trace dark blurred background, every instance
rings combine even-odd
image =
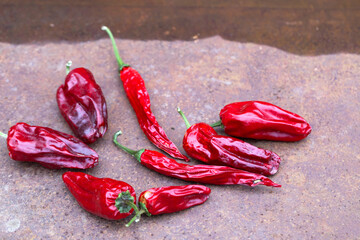
[[[0,5],[0,41],[18,44],[49,41],[53,42],[62,41],[87,41],[108,37],[100,28],[104,24],[110,27],[117,38],[147,40],[183,40],[187,41],[219,35],[225,39],[242,42],[250,42],[267,45],[279,48],[289,52],[304,55],[315,55],[341,52],[354,53],[359,53],[360,47],[360,0],[315,0],[232,0],[226,1],[204,0],[184,0],[180,1],[170,0],[114,0],[102,1],[98,0],[58,1],[39,1],[1,0]]]

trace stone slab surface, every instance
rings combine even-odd
[[[128,220],[108,221],[86,212],[78,205],[61,180],[61,175],[67,170],[48,170],[36,164],[16,162],[9,158],[5,139],[0,140],[0,156],[2,163],[0,170],[0,239],[125,239],[248,239],[357,239],[360,235],[360,191],[359,108],[360,56],[353,54],[338,54],[314,56],[300,56],[291,54],[278,49],[258,44],[233,42],[216,37],[187,42],[116,40],[123,60],[139,71],[145,80],[152,103],[153,112],[169,137],[184,152],[181,146],[185,125],[175,109],[179,105],[192,123],[203,121],[209,123],[217,121],[219,111],[225,104],[237,101],[256,100],[267,101],[303,116],[313,126],[313,132],[305,140],[294,143],[287,143],[264,141],[250,141],[253,145],[272,150],[280,155],[283,161],[277,175],[271,178],[283,186],[279,189],[260,187],[252,188],[241,186],[209,186],[212,190],[211,196],[205,204],[177,213],[143,218],[140,222],[127,229],[124,225]],[[109,116],[109,129],[104,138],[91,145],[100,155],[100,162],[98,166],[85,172],[98,177],[107,177],[126,181],[134,187],[138,195],[148,188],[170,185],[183,185],[187,182],[166,177],[145,168],[129,155],[114,146],[111,140],[113,133],[121,129],[124,135],[118,139],[126,146],[136,149],[144,148],[155,149],[139,128],[135,115],[127,99],[118,75],[116,63],[109,40],[105,38],[100,40],[76,43],[47,43],[15,45],[0,42],[0,130],[5,132],[14,124],[21,121],[34,125],[46,126],[71,134],[70,129],[59,112],[55,97],[57,87],[65,80],[65,62],[71,59],[74,67],[82,66],[91,70],[106,96]],[[192,159],[191,164],[200,163]]]

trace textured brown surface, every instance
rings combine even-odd
[[[217,37],[190,42],[181,42],[117,40],[120,52],[124,60],[140,72],[145,80],[152,102],[153,112],[169,136],[180,149],[185,125],[176,111],[177,106],[181,107],[191,123],[202,121],[210,123],[217,121],[219,111],[226,103],[245,100],[260,100],[267,101],[299,114],[309,121],[314,130],[305,140],[294,143],[251,141],[254,145],[275,151],[282,157],[283,161],[278,174],[271,179],[283,186],[280,190],[263,187],[252,188],[241,186],[211,186],[212,194],[205,204],[182,212],[143,219],[129,228],[123,227],[127,220],[115,222],[104,220],[88,213],[79,207],[61,180],[61,174],[66,170],[49,170],[35,164],[15,162],[8,157],[5,141],[0,139],[2,165],[0,172],[0,239],[149,239],[149,235],[155,239],[234,239],[245,238],[268,239],[354,239],[360,237],[359,200],[360,170],[359,93],[360,57],[352,54],[342,54],[305,57],[290,54],[274,48],[255,44],[245,44],[227,41]],[[113,146],[111,139],[114,132],[120,129],[125,133],[119,140],[130,148],[139,149],[143,147],[155,149],[141,131],[118,77],[116,62],[108,39],[82,43],[55,43],[24,45],[15,45],[0,43],[0,84],[2,93],[0,97],[0,130],[5,131],[18,121],[50,127],[68,133],[72,133],[58,111],[55,95],[58,86],[64,81],[66,60],[72,59],[74,67],[83,66],[91,70],[106,96],[109,115],[109,129],[104,138],[91,145],[100,154],[100,165],[86,172],[95,176],[120,179],[132,185],[138,194],[149,188],[170,185],[182,185],[186,182],[166,177],[144,168],[134,158]]]

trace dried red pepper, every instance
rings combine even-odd
[[[183,148],[189,156],[199,160],[208,164],[229,166],[251,172],[266,175],[274,175],[278,170],[281,159],[276,153],[263,149],[257,147],[238,139],[231,137],[218,135],[214,129],[209,125],[205,123],[198,123],[191,126],[182,111],[178,107],[178,111],[183,118],[188,128],[183,139]]]
[[[194,206],[199,205],[203,203],[208,199],[211,192],[210,188],[200,185],[187,185],[183,186],[171,186],[156,188],[152,188],[145,191],[140,194],[139,199],[139,205],[140,209],[137,213],[126,226],[128,227],[133,221],[139,220],[141,215],[144,213],[148,216],[176,212],[187,209]]]
[[[142,149],[138,151],[132,150],[122,145],[117,141],[117,137],[121,134],[121,130],[114,135],[113,140],[115,145],[134,156],[141,164],[148,168],[164,175],[169,176],[187,181],[191,181],[219,185],[231,185],[238,184],[247,185],[252,187],[258,185],[263,185],[277,187],[281,187],[281,185],[275,183],[268,178],[262,175],[241,170],[225,166],[201,165],[191,165],[179,163],[174,160],[167,157],[163,154],[156,151]]]
[[[119,66],[120,76],[123,83],[124,88],[128,98],[135,112],[140,126],[143,131],[149,140],[155,145],[162,150],[174,157],[182,160],[189,161],[189,160],[186,156],[182,155],[173,142],[170,141],[162,128],[157,121],[151,110],[151,105],[150,100],[144,81],[138,72],[124,63],[120,57],[116,45],[115,41],[111,32],[107,27],[103,26],[102,29],[107,32],[112,42],[116,58]]]
[[[220,118],[221,120],[211,125],[213,127],[220,126],[224,127],[225,133],[232,136],[244,138],[248,138],[279,141],[298,141],[308,136],[311,131],[311,126],[301,116],[283,109],[270,103],[258,101],[247,101],[245,102],[237,102],[226,105],[220,112]]]
[[[2,137],[7,137],[7,145],[9,152],[9,156],[14,160],[19,161],[36,162],[47,168],[53,169],[68,168],[72,168],[85,169],[95,167],[98,163],[98,154],[92,149],[78,139],[72,136],[49,128],[37,126],[31,126],[25,123],[18,123],[11,127],[7,135],[2,133]]]
[[[80,172],[65,172],[62,177],[64,182],[81,207],[90,212],[105,219],[114,220],[122,219],[130,215],[133,211],[138,209],[136,205],[136,195],[133,187],[125,182],[107,178],[99,178]]]
[[[69,61],[67,65],[67,75],[65,79],[65,83],[58,88],[56,97],[57,99],[58,106],[62,115],[71,128],[75,135],[85,142],[88,143],[92,143],[103,136],[107,130],[108,125],[107,122],[107,108],[104,96],[100,87],[96,82],[91,72],[84,68],[77,68],[70,71],[69,70],[72,61]]]

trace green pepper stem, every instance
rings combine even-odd
[[[215,127],[223,127],[222,121],[220,120],[216,122],[210,125],[210,126],[214,128]]]
[[[125,66],[130,66],[126,64],[122,61],[122,60],[119,54],[118,48],[117,48],[115,40],[112,33],[108,27],[104,26],[103,27],[102,25],[101,30],[106,31],[110,38],[112,43],[115,55],[116,58],[119,66],[119,70],[121,71]]]
[[[70,59],[66,64],[66,75],[68,75],[70,71],[70,68],[72,64],[72,62]]]
[[[139,214],[139,210],[137,206],[132,202],[130,201],[126,201],[126,205],[127,204],[134,209],[136,215],[138,215]]]
[[[141,156],[145,149],[137,150],[139,151],[133,150],[122,145],[117,141],[117,137],[123,133],[120,131],[119,131],[115,133],[113,137],[113,141],[115,145],[125,151],[133,156],[140,162],[141,162]]]
[[[0,136],[4,138],[7,138],[8,136],[8,135],[0,131]]]
[[[117,137],[123,133],[120,131],[119,131],[115,133],[113,137],[113,141],[117,147],[118,147],[130,154],[134,156],[135,155],[137,151],[135,150],[130,149],[122,145],[117,141]]]
[[[118,196],[115,200],[115,206],[120,213],[128,213],[132,210],[130,209],[134,209],[135,213],[137,214],[139,211],[138,207],[134,204],[135,198],[136,197],[132,196],[129,190],[128,190],[124,192],[120,192]]]
[[[184,114],[178,106],[177,109],[178,112],[181,116],[185,122],[187,128],[190,128],[191,126],[189,122]]]
[[[135,222],[139,222],[142,214],[146,212],[144,209],[141,209],[141,210],[137,212],[137,214],[124,226],[129,227],[135,220]]]

